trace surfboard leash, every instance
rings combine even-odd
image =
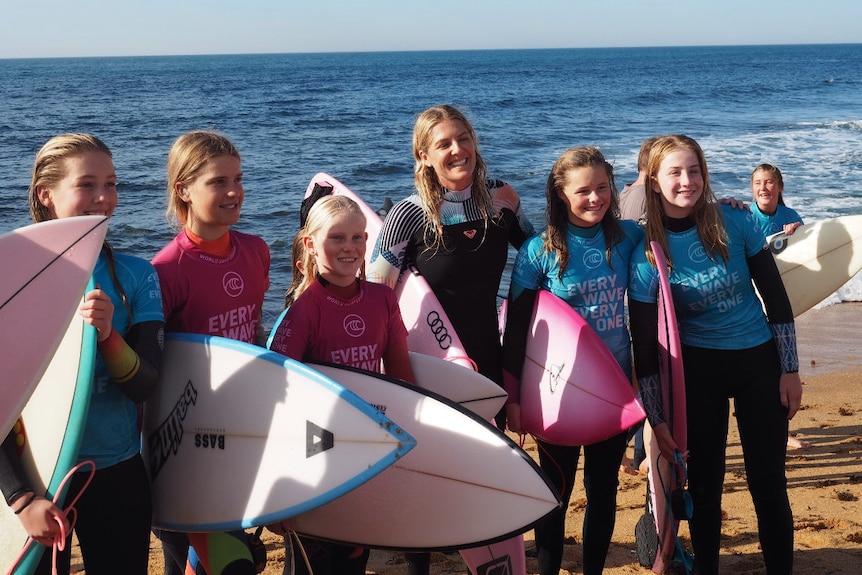
[[[295,542],[296,546],[299,550],[303,560],[310,575],[314,575],[314,573],[309,560],[305,549],[297,532],[291,529],[287,531],[286,540],[286,551],[290,553],[290,573],[293,574],[296,572],[295,564],[296,558],[293,552],[292,553],[293,546],[290,542],[291,537]]]
[[[60,529],[61,535],[59,539],[55,539],[52,548],[52,575],[57,575],[57,552],[64,550],[67,537],[74,527],[77,517],[77,512],[74,506],[92,481],[96,469],[95,464],[92,460],[85,460],[74,466],[66,475],[60,483],[52,499],[53,504],[57,505],[72,476],[86,466],[90,467],[89,475],[81,489],[63,511],[69,524],[69,531],[65,529],[62,521],[55,517]],[[5,575],[12,575],[30,547],[34,543],[34,539],[28,536],[27,540],[15,560]]]

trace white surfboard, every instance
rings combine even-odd
[[[167,334],[159,389],[145,407],[143,451],[152,482],[154,527],[184,531],[224,531],[272,523],[319,506],[361,485],[409,452],[416,441],[398,425],[336,382],[300,363],[260,347],[220,337],[185,334]]]
[[[486,420],[492,419],[504,405],[508,396],[504,389],[488,378],[455,362],[424,354],[410,351],[411,366],[419,386],[441,395],[457,403]]]
[[[90,400],[96,352],[96,331],[75,315],[69,323],[57,350],[13,429],[18,441],[21,461],[33,488],[50,500],[58,492],[62,479],[76,464]],[[6,505],[0,505],[0,565],[7,569],[19,555],[27,540],[27,534],[16,515]],[[33,542],[13,573],[20,575],[33,572],[46,548]]]
[[[486,377],[458,363],[432,356],[410,351],[411,367],[420,387],[445,396],[486,419],[491,419],[502,408],[507,398],[505,390]],[[285,310],[278,318],[267,342],[267,347],[271,345],[273,335],[281,322],[286,312]]]
[[[393,379],[343,366],[309,364],[316,369],[342,383],[402,425],[418,443],[410,453],[363,485],[327,504],[292,518],[289,522],[292,529],[302,534],[369,547],[409,550],[457,549],[505,539],[527,530],[559,506],[559,499],[532,458],[488,422],[444,397]]]
[[[852,215],[823,220],[801,226],[788,236],[782,232],[768,237],[769,247],[774,256],[792,307],[795,318],[825,299],[841,287],[862,269],[862,215]]]
[[[0,433],[4,438],[24,407],[62,339],[64,331],[75,313],[98,258],[107,229],[108,219],[102,216],[82,216],[48,221],[19,228],[0,236],[0,262],[3,272],[0,276],[0,345],[3,354],[2,373],[0,380]]]
[[[395,288],[403,320],[408,330],[408,348],[413,351],[450,360],[475,370],[475,366],[469,358],[448,317],[427,281],[416,269],[404,270]],[[369,248],[366,253],[366,264],[370,263],[373,247],[382,226],[382,218],[356,194],[335,178],[325,173],[318,173],[312,179],[306,191],[306,197],[312,195],[315,185],[330,187],[333,194],[344,195],[356,201],[366,218]]]

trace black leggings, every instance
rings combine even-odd
[[[588,575],[600,575],[603,569],[615,525],[619,467],[626,448],[627,432],[625,431],[609,439],[595,444],[584,446],[584,482],[587,504],[583,527],[583,574]],[[562,507],[556,510],[534,529],[540,575],[558,575],[561,567],[565,535],[565,522],[568,505],[574,486],[575,477],[581,450],[581,446],[561,446],[538,441],[538,449],[541,468],[561,495]]]
[[[713,350],[683,346],[686,383],[687,421],[689,458],[688,465],[689,487],[695,507],[689,527],[699,575],[718,575],[721,526],[721,501],[726,465],[726,449],[729,413],[729,398],[734,398],[734,409],[740,436],[747,480],[757,516],[760,541],[768,575],[783,575],[792,573],[793,555],[793,520],[787,492],[785,462],[788,425],[786,409],[781,405],[779,395],[779,361],[774,341],[745,350]]]
[[[304,536],[299,536],[304,552],[307,557],[314,575],[364,575],[370,554],[370,549],[319,540]],[[288,554],[285,561],[285,573],[289,572],[289,554],[293,554],[294,568],[293,575],[310,575],[302,553],[293,536],[285,536],[285,543]]]
[[[152,508],[149,481],[141,456],[137,455],[112,467],[96,470],[92,481],[76,504],[77,518],[74,530],[78,538],[87,575],[113,575],[120,573],[131,575],[147,575]],[[59,553],[57,569],[60,575],[69,575],[72,543],[70,534],[66,542],[65,550]],[[71,501],[72,497],[80,491],[89,473],[77,473],[71,480],[66,500]],[[36,571],[37,575],[49,575],[51,571],[52,553],[47,549]]]

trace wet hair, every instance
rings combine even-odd
[[[478,148],[478,140],[472,125],[463,113],[449,105],[438,105],[423,111],[418,117],[415,123],[413,133],[414,182],[426,219],[426,237],[433,238],[428,247],[433,250],[443,247],[440,207],[443,201],[440,181],[433,167],[425,165],[421,157],[421,153],[427,153],[432,143],[432,132],[437,125],[446,120],[460,121],[471,136],[474,146],[475,169],[472,184],[472,196],[487,228],[488,221],[493,212],[491,197],[486,185],[487,169]]]
[[[317,200],[309,211],[305,226],[299,232],[302,238],[314,236],[327,226],[335,216],[345,214],[352,214],[359,215],[365,222],[366,218],[359,205],[349,197],[340,195],[329,195]],[[305,282],[300,286],[301,290],[294,295],[294,301],[310,283],[317,274],[315,259],[302,245],[301,253],[302,271],[306,277]],[[364,279],[365,273],[363,261],[360,276]]]
[[[659,137],[651,147],[647,166],[646,181],[646,207],[647,221],[645,225],[646,252],[649,259],[655,266],[655,262],[650,245],[650,241],[657,241],[667,256],[668,264],[673,267],[664,228],[664,211],[660,194],[654,192],[653,187],[657,181],[662,161],[671,153],[687,150],[694,152],[697,158],[703,178],[703,191],[689,216],[696,224],[699,237],[710,258],[718,256],[727,261],[729,255],[725,230],[721,212],[716,205],[716,198],[711,189],[706,159],[702,149],[694,139],[684,135],[669,135]]]
[[[106,144],[98,138],[89,134],[79,133],[67,133],[53,137],[45,143],[36,155],[31,175],[31,180],[28,191],[30,211],[33,221],[37,223],[55,219],[49,208],[41,203],[38,196],[38,188],[50,188],[57,185],[67,174],[66,159],[94,152],[104,153],[112,158],[112,153]]]
[[[209,131],[191,131],[180,136],[173,144],[168,154],[167,167],[167,206],[166,217],[174,228],[181,228],[187,223],[188,213],[188,205],[179,195],[177,191],[177,184],[189,184],[195,180],[208,161],[214,158],[224,156],[231,156],[241,159],[239,152],[233,144],[225,137],[215,132]]]
[[[753,185],[755,174],[759,171],[770,173],[778,183],[780,190],[778,196],[778,204],[785,205],[783,198],[784,183],[782,174],[778,167],[767,163],[762,163],[753,170],[751,176],[751,182]]]
[[[601,224],[605,236],[606,256],[609,266],[612,260],[612,248],[624,237],[619,221],[619,199],[612,166],[597,148],[590,146],[568,148],[554,163],[546,183],[546,203],[547,231],[543,233],[543,249],[557,254],[559,265],[559,273],[561,278],[568,264],[569,256],[566,238],[567,234],[569,209],[565,201],[560,197],[566,185],[569,172],[575,169],[589,167],[599,167],[605,170],[611,190],[611,203],[602,219]]]

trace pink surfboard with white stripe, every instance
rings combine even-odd
[[[81,216],[48,221],[18,228],[0,236],[0,250],[3,272],[0,276],[0,347],[2,351],[2,378],[0,384],[3,400],[0,404],[0,437],[5,437],[24,407],[58,347],[70,322],[78,307],[99,255],[108,226],[108,218],[101,216]]]

